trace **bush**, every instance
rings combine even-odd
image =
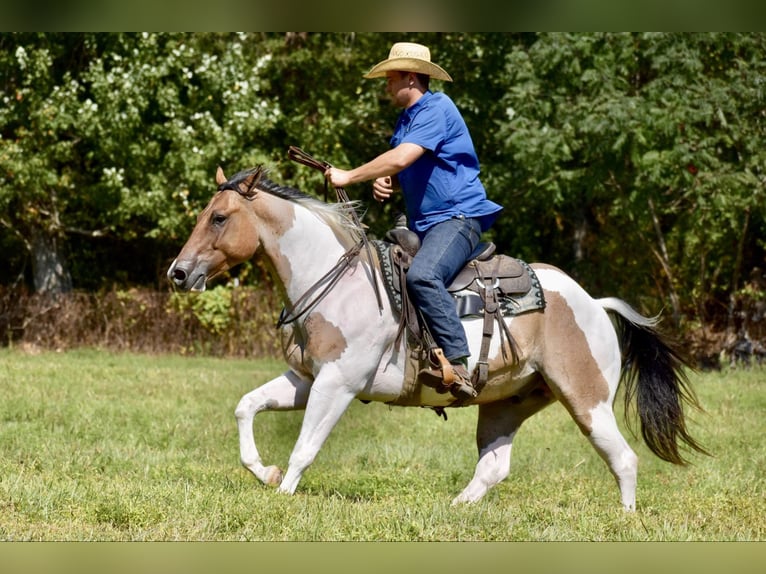
[[[0,287],[0,345],[19,346],[28,349],[63,350],[81,347],[91,347],[117,351],[253,358],[281,358],[281,340],[275,328],[281,305],[273,289],[262,286],[234,286],[230,284],[216,286],[201,293],[176,293],[146,289],[112,290],[95,293],[78,291],[56,296],[29,293],[25,287]],[[753,279],[733,298],[728,321],[724,318],[714,322],[687,325],[680,338],[693,363],[705,370],[719,368],[727,364],[744,366],[766,362],[766,299],[764,295],[764,276],[757,269]]]
[[[120,351],[244,357],[275,357],[279,355],[280,345],[275,328],[280,306],[270,289],[251,287],[218,286],[202,293],[184,294],[144,289],[114,290],[95,293],[75,292],[53,296],[29,293],[26,288],[0,287],[0,332],[6,345],[26,346],[30,349],[62,350],[80,347],[92,347]]]

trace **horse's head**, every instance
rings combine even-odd
[[[257,185],[262,175],[261,167],[238,174],[228,181],[220,167],[216,174],[217,192],[206,207],[199,215],[195,226],[189,238],[167,273],[169,280],[178,288],[185,291],[204,291],[208,280],[249,259],[254,255],[259,245],[259,239],[254,212],[250,205],[257,192]]]

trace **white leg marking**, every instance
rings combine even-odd
[[[281,470],[275,466],[264,466],[254,440],[253,425],[254,416],[260,412],[270,410],[293,410],[305,408],[310,384],[289,371],[248,393],[242,397],[235,410],[239,434],[240,454],[241,463],[265,484],[278,484],[282,478]]]
[[[488,445],[481,453],[472,479],[462,492],[452,501],[452,505],[463,503],[473,503],[479,500],[494,486],[506,478],[510,471],[510,463],[514,432],[510,436],[500,437]]]
[[[617,481],[623,506],[628,511],[635,510],[638,459],[635,453],[630,447],[619,430],[612,406],[602,403],[591,411],[592,423],[592,431],[588,437],[593,446],[604,460]]]
[[[313,384],[306,408],[306,412],[299,435],[290,457],[287,471],[279,487],[279,491],[291,494],[295,491],[304,471],[309,467],[332,430],[355,396],[352,392],[335,382],[328,382],[328,377],[322,378],[318,377]],[[335,374],[334,379],[340,378]]]
[[[472,503],[481,499],[488,490],[509,476],[513,440],[523,421],[549,403],[549,399],[544,397],[529,397],[520,403],[514,403],[509,400],[480,405],[477,429],[477,443],[479,450],[479,459],[472,479],[463,491],[452,501],[452,505],[465,502]]]

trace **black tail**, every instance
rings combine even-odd
[[[680,444],[701,454],[711,454],[688,433],[684,411],[684,405],[703,411],[686,377],[685,369],[691,368],[686,359],[661,336],[655,327],[657,321],[640,316],[624,302],[608,299],[601,306],[613,313],[623,356],[622,380],[625,385],[625,410],[626,422],[632,431],[631,422],[638,416],[642,436],[649,449],[661,459],[675,464],[684,465],[688,462],[680,453]],[[635,399],[636,409],[630,409]]]

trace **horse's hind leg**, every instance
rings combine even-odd
[[[603,403],[590,410],[590,432],[586,434],[590,442],[606,463],[617,482],[620,491],[622,504],[626,511],[635,511],[638,459],[635,453],[624,438],[618,427],[615,415],[611,404]]]
[[[260,412],[270,410],[296,410],[305,408],[310,387],[310,383],[302,379],[290,370],[282,375],[268,382],[243,396],[235,410],[239,432],[240,458],[243,465],[265,484],[279,484],[282,479],[282,472],[277,466],[264,466],[262,462],[254,440],[253,427],[253,418]]]
[[[555,400],[544,384],[524,396],[515,396],[505,400],[480,406],[477,427],[477,444],[479,452],[479,459],[472,479],[463,491],[453,500],[452,504],[476,502],[482,498],[488,490],[506,478],[510,471],[511,452],[513,439],[521,424],[529,417]]]
[[[546,292],[548,307],[545,314],[546,322],[544,333],[545,343],[542,356],[543,374],[549,386],[609,468],[617,481],[625,510],[634,510],[637,468],[637,457],[620,432],[612,406],[615,398],[621,375],[621,351],[615,330],[608,316],[580,288],[549,274],[547,278],[553,283],[558,280],[562,295],[554,292]]]
[[[617,482],[620,491],[622,503],[626,510],[635,510],[637,471],[637,457],[619,430],[613,407],[614,393],[610,388],[616,388],[616,381],[610,386],[607,382],[607,376],[603,371],[594,369],[589,371],[581,370],[570,373],[549,378],[549,383],[563,405],[568,411],[580,429],[607,465]]]
[[[546,376],[550,386],[579,428],[602,458],[617,481],[623,506],[627,510],[634,510],[637,473],[637,457],[620,432],[612,406],[617,380],[610,385],[607,381],[609,371],[602,371],[591,359],[582,359],[585,355],[581,354],[579,368],[571,372],[566,369],[550,369]]]

